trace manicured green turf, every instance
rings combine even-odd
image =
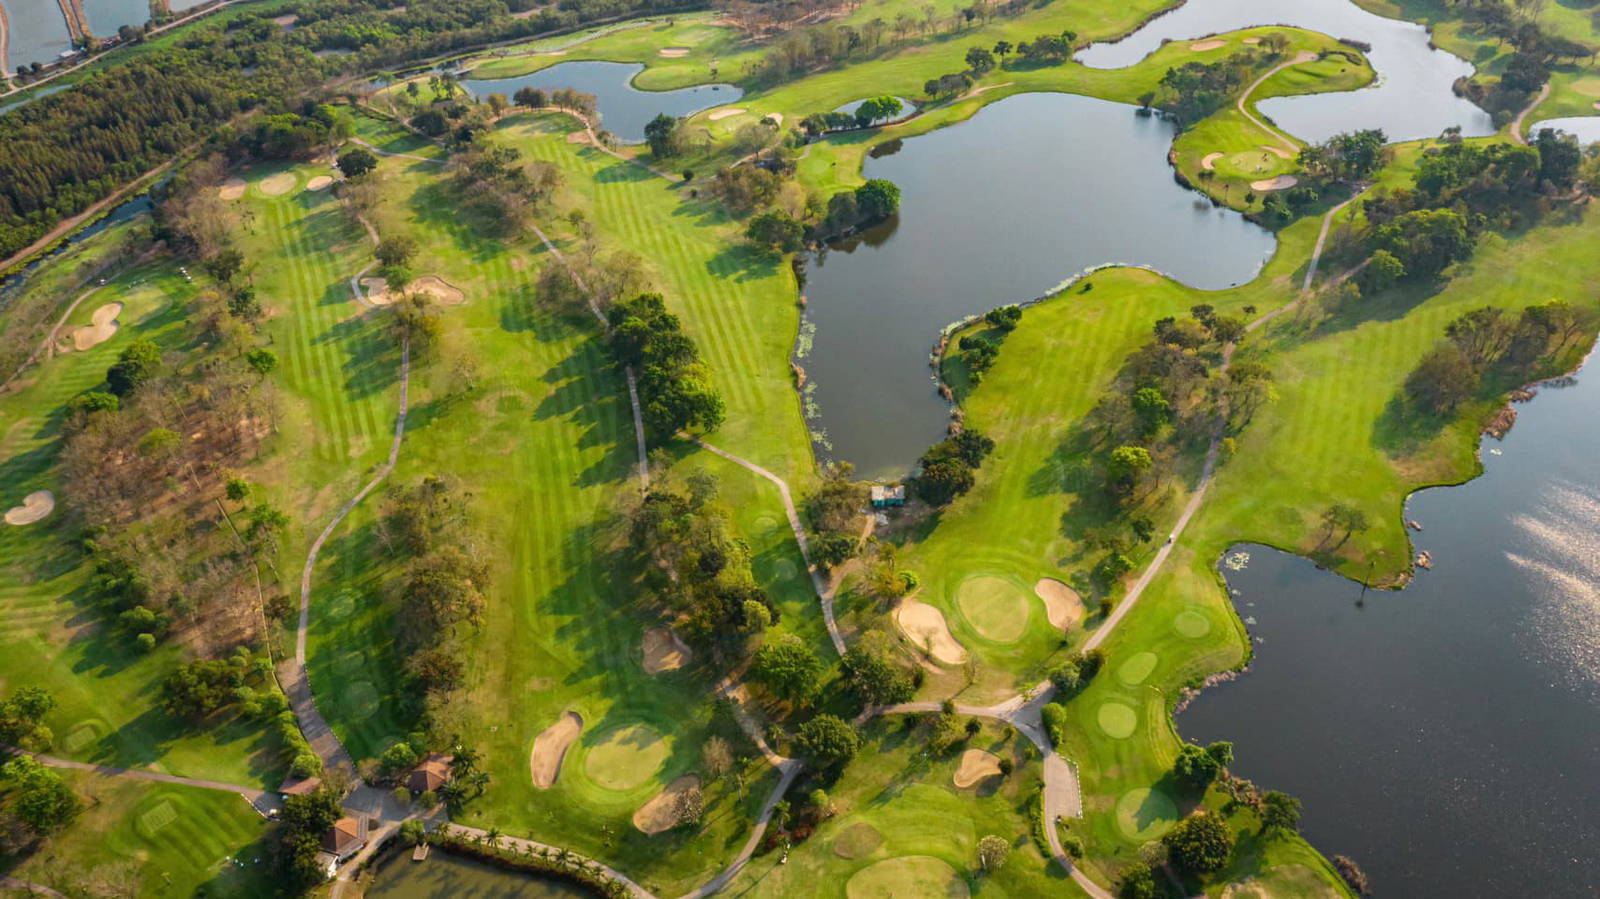
[[[160,681],[184,656],[184,650],[168,642],[149,655],[139,653],[116,629],[101,627],[97,599],[86,586],[89,572],[75,543],[79,519],[67,504],[54,465],[60,446],[60,420],[64,405],[76,394],[102,385],[105,371],[126,344],[143,337],[170,349],[185,341],[183,305],[197,289],[184,281],[170,261],[152,261],[120,271],[72,317],[82,321],[101,301],[123,301],[122,328],[110,339],[86,351],[56,355],[26,372],[14,391],[0,397],[0,512],[37,489],[51,489],[57,496],[56,510],[45,520],[25,526],[0,525],[0,680],[8,690],[35,684],[49,689],[60,705],[47,721],[58,739],[57,752],[74,758],[125,767],[152,767],[173,773],[252,785],[277,786],[282,771],[258,725],[228,721],[197,732],[181,726],[159,708]],[[27,290],[53,290],[64,281],[52,268],[80,264],[78,254],[69,254],[44,266]]]
[[[221,897],[273,896],[274,865],[263,837],[267,823],[239,794],[72,773],[65,777],[85,801],[85,810],[64,832],[52,837],[46,849],[32,854],[7,873],[18,879],[50,887],[71,895],[89,895],[92,884],[126,882],[135,890],[131,895],[158,897],[216,896]]]

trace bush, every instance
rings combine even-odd
[[[1181,871],[1200,874],[1218,871],[1226,865],[1234,846],[1234,835],[1220,816],[1201,811],[1185,819],[1164,836],[1162,841],[1169,849],[1171,862]]]
[[[1067,713],[1065,707],[1058,703],[1051,702],[1044,705],[1041,709],[1041,715],[1044,725],[1053,745],[1058,748],[1064,744],[1067,727]]]

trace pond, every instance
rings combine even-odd
[[[949,421],[948,405],[937,395],[927,359],[932,345],[946,324],[1003,304],[1036,299],[1088,267],[1112,263],[1150,266],[1198,288],[1221,289],[1251,280],[1276,248],[1273,234],[1177,185],[1165,158],[1174,133],[1168,122],[1135,115],[1134,107],[1076,95],[1035,93],[1013,96],[981,109],[970,121],[905,140],[898,151],[866,160],[865,177],[890,179],[903,190],[900,216],[825,252],[807,265],[805,331],[815,330],[812,346],[800,363],[806,369],[821,418],[810,423],[827,431],[821,455],[853,462],[862,477],[902,476],[927,447],[941,438]]]
[[[1122,41],[1092,45],[1075,56],[1084,65],[1099,68],[1120,68],[1137,63],[1167,40],[1188,40],[1253,26],[1290,25],[1371,44],[1369,59],[1380,77],[1375,85],[1359,91],[1268,99],[1257,104],[1260,111],[1293,136],[1316,143],[1340,132],[1381,127],[1392,142],[1437,136],[1448,127],[1459,125],[1466,136],[1484,136],[1496,131],[1487,113],[1451,91],[1456,78],[1473,74],[1473,65],[1447,52],[1430,48],[1428,31],[1421,25],[1387,18],[1365,11],[1348,0],[1192,0],[1174,11],[1157,18]]]
[[[1486,440],[1484,476],[1461,487],[1430,489],[1413,496],[1405,515],[1424,526],[1414,543],[1432,554],[1434,566],[1402,592],[1366,591],[1301,559],[1251,545],[1245,570],[1223,569],[1256,646],[1253,667],[1236,681],[1206,689],[1176,721],[1190,741],[1234,740],[1236,774],[1304,800],[1303,833],[1322,853],[1351,855],[1366,871],[1378,896],[1485,896],[1594,897],[1600,835],[1600,622],[1600,455],[1600,376],[1584,376],[1568,389],[1542,388],[1503,443]]]
[[[119,27],[124,25],[143,26],[150,18],[150,6],[148,0],[82,0],[82,5],[88,17],[91,32],[102,37],[115,35]]]
[[[467,79],[461,83],[476,97],[503,92],[509,99],[519,88],[528,87],[550,90],[568,88],[595,95],[602,125],[624,142],[642,142],[645,125],[662,112],[679,118],[712,107],[735,102],[743,96],[741,88],[724,84],[703,85],[668,91],[644,91],[632,86],[632,79],[645,68],[642,64],[595,61],[563,62],[529,75],[500,79]]]
[[[14,74],[18,66],[34,63],[50,64],[57,61],[61,53],[72,48],[71,38],[60,6],[53,0],[0,0],[5,7],[10,29],[8,38],[7,63],[10,72]]]
[[[1528,128],[1528,135],[1535,135],[1542,129],[1556,129],[1576,136],[1580,143],[1586,145],[1600,141],[1600,115],[1594,116],[1560,118],[1543,121]]]
[[[468,899],[494,899],[514,897],[521,899],[593,899],[595,893],[565,882],[510,871],[435,849],[424,862],[412,862],[408,851],[403,854],[397,852],[382,863],[375,878],[364,894],[369,899],[443,899],[457,897]]]

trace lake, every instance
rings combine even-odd
[[[822,456],[851,461],[863,477],[900,477],[928,446],[942,438],[949,421],[949,406],[937,395],[927,355],[946,324],[997,306],[1037,298],[1086,268],[1109,263],[1150,266],[1198,288],[1220,289],[1252,280],[1276,248],[1273,234],[1177,185],[1165,158],[1174,134],[1171,125],[1158,118],[1136,116],[1134,107],[1076,95],[1035,93],[1013,96],[983,108],[971,120],[906,140],[898,152],[866,160],[865,177],[890,179],[903,189],[900,216],[830,250],[807,265],[805,329],[816,329],[810,351],[800,361],[815,387],[806,404],[821,411],[810,427],[827,431]]]
[[[565,882],[510,871],[434,849],[424,862],[412,862],[408,851],[394,854],[382,863],[373,881],[363,894],[370,899],[442,899],[460,897],[467,899],[495,899],[515,897],[522,899],[593,899],[595,893]]]
[[[722,84],[703,85],[671,91],[644,91],[632,86],[632,79],[645,68],[642,64],[595,61],[576,61],[561,63],[528,75],[501,79],[465,79],[460,83],[476,98],[499,92],[510,98],[519,88],[528,87],[550,90],[568,88],[595,95],[602,125],[624,142],[643,142],[645,124],[662,113],[680,118],[711,107],[737,102],[744,93],[739,87]]]
[[[71,37],[60,7],[54,0],[0,0],[5,7],[10,27],[7,55],[8,70],[14,75],[18,66],[36,62],[47,64],[57,61],[61,53],[72,48]]]
[[[1468,137],[1495,133],[1489,115],[1451,90],[1456,78],[1473,74],[1473,65],[1447,52],[1430,48],[1428,31],[1418,24],[1385,18],[1366,11],[1347,0],[1190,0],[1185,5],[1154,20],[1121,42],[1094,44],[1075,55],[1079,62],[1094,68],[1121,68],[1137,63],[1167,40],[1187,40],[1259,25],[1291,25],[1373,45],[1368,57],[1380,78],[1376,85],[1359,91],[1267,99],[1256,105],[1280,127],[1297,138],[1317,142],[1341,132],[1376,127],[1383,129],[1391,142],[1437,136],[1448,127],[1459,124]]]
[[[83,7],[88,17],[90,30],[98,36],[107,37],[114,36],[121,25],[143,26],[150,18],[149,0],[82,0]]]
[[[1528,129],[1528,135],[1536,135],[1538,131],[1547,128],[1559,130],[1576,136],[1581,144],[1600,143],[1600,115],[1593,116],[1560,118],[1539,122]]]
[[[1303,833],[1323,854],[1348,854],[1366,869],[1378,896],[1530,896],[1577,899],[1597,895],[1600,833],[1600,567],[1600,380],[1597,372],[1564,389],[1542,388],[1504,442],[1485,441],[1485,476],[1462,486],[1414,494],[1405,515],[1424,525],[1415,546],[1431,551],[1435,565],[1401,592],[1367,591],[1297,558],[1252,545],[1243,572],[1223,568],[1256,647],[1252,669],[1235,681],[1206,689],[1176,721],[1190,741],[1232,740],[1237,748],[1234,773],[1304,800]]]

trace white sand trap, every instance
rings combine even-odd
[[[1295,154],[1279,146],[1267,145],[1260,145],[1261,149],[1271,153],[1283,159],[1291,159],[1295,158]]]
[[[57,347],[61,350],[69,349],[84,351],[108,340],[119,330],[120,324],[116,317],[124,310],[124,304],[120,302],[113,302],[100,306],[91,316],[91,324],[74,329],[70,335],[70,347],[63,344]]]
[[[1202,169],[1209,171],[1214,170],[1216,160],[1226,155],[1220,152],[1215,152],[1205,156],[1201,161]]]
[[[709,114],[708,119],[712,121],[716,121],[736,115],[743,114],[746,110],[743,108],[723,108]]]
[[[48,490],[40,490],[26,496],[21,505],[13,507],[6,512],[4,519],[7,524],[19,526],[34,523],[43,519],[53,511],[55,503],[53,493]]]
[[[397,292],[390,289],[385,279],[380,277],[370,277],[361,279],[360,283],[367,292],[369,301],[376,305],[391,305],[405,295],[416,293],[426,294],[443,305],[451,306],[460,305],[465,302],[465,292],[432,274],[415,279],[402,291]]]
[[[242,198],[247,188],[247,182],[238,177],[230,177],[218,187],[219,196],[225,200],[236,200]]]
[[[566,752],[581,731],[583,724],[581,716],[575,712],[568,710],[557,721],[538,736],[533,743],[530,755],[530,768],[533,785],[541,790],[550,788],[556,781]]]
[[[680,669],[692,659],[692,651],[670,628],[655,628],[646,632],[643,639],[643,667],[647,673],[651,674]]]
[[[780,126],[783,124],[785,116],[781,113],[770,113],[763,118],[771,121]]]
[[[264,179],[257,183],[261,193],[267,196],[279,196],[289,193],[297,183],[297,179],[292,172],[282,172]]]
[[[568,54],[567,49],[558,49],[556,50],[537,51],[534,55],[543,56],[564,56]]]
[[[321,191],[333,184],[334,180],[331,176],[325,175],[321,175],[313,178],[306,185],[305,190],[310,191]]]
[[[979,749],[968,749],[962,754],[959,767],[953,777],[953,783],[958,788],[965,789],[991,777],[1000,775],[999,757],[989,752]]]
[[[298,14],[289,14],[276,17],[270,20],[281,27],[286,27],[295,24],[298,20]]]
[[[1204,52],[1220,48],[1227,44],[1227,40],[1215,39],[1195,42],[1190,45],[1191,52]]]
[[[680,796],[700,786],[700,777],[695,774],[687,774],[674,779],[660,792],[634,813],[632,820],[635,827],[645,834],[658,834],[671,829],[679,823],[678,801]]]
[[[1262,39],[1259,37],[1249,37],[1242,39],[1243,43],[1252,45],[1260,43]]]
[[[950,633],[945,617],[939,609],[906,596],[900,600],[894,612],[895,622],[918,648],[928,650],[936,661],[948,665],[957,665],[965,662],[967,655],[960,643]]]
[[[667,47],[659,50],[659,56],[669,58],[679,58],[687,56],[691,52],[691,48],[683,47]]]
[[[1600,110],[1600,101],[1596,101],[1593,105],[1596,110]]]
[[[1064,630],[1078,623],[1084,617],[1085,607],[1076,591],[1060,580],[1052,578],[1042,578],[1035,584],[1034,591],[1046,605],[1047,617],[1053,627]]]
[[[1276,191],[1291,188],[1298,184],[1298,179],[1292,175],[1281,175],[1274,178],[1252,182],[1250,186],[1254,191]]]

